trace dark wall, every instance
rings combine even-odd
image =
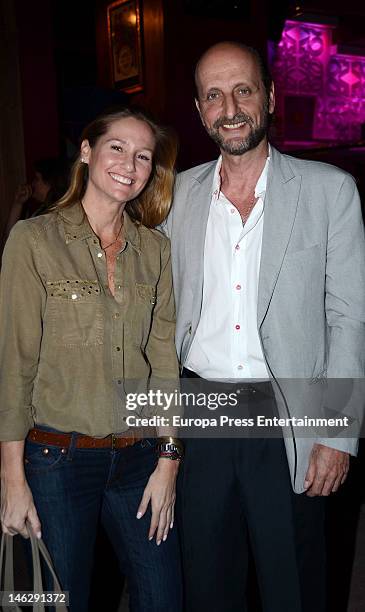
[[[20,74],[23,108],[24,145],[27,173],[29,180],[32,176],[34,163],[38,158],[57,155],[59,151],[59,130],[56,76],[54,61],[51,6],[49,0],[37,0],[37,2],[24,2],[20,0],[15,0],[18,35]]]
[[[200,124],[194,101],[193,75],[194,66],[201,53],[212,44],[224,40],[238,40],[257,47],[265,53],[267,36],[266,0],[239,0],[235,3],[227,0],[226,7],[236,4],[241,8],[236,15],[233,10],[224,10],[222,1],[210,2],[191,2],[187,0],[141,0],[143,27],[145,80],[143,93],[131,95],[131,101],[144,106],[162,120],[174,126],[178,133],[180,144],[179,167],[184,168],[207,160],[217,155],[216,151]],[[99,0],[97,14],[97,46],[99,85],[112,87],[108,44],[106,14],[107,0]],[[208,6],[208,10],[196,10],[197,6]]]
[[[197,59],[208,47],[217,42],[225,40],[238,40],[258,48],[266,53],[267,23],[263,0],[250,1],[234,4],[243,6],[236,16],[231,9],[233,3],[226,2],[227,10],[222,9],[218,18],[214,2],[196,3],[183,0],[165,0],[165,59],[166,81],[165,87],[166,103],[166,119],[178,130],[181,146],[179,162],[182,169],[206,161],[217,155],[216,148],[210,141],[201,125],[194,103],[193,72]],[[198,11],[188,8],[202,3],[208,10]]]

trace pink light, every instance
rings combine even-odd
[[[351,86],[355,83],[359,81],[360,79],[350,70],[345,76],[341,77],[341,80],[344,81]]]
[[[334,27],[330,25],[288,20],[286,20],[281,39],[277,46],[273,69],[274,78],[277,83],[277,112],[282,130],[293,121],[293,117],[285,117],[285,100],[288,95],[315,97],[315,115],[311,127],[314,140],[323,139],[339,142],[353,140],[359,137],[361,123],[365,122],[365,57],[337,53],[337,46],[332,44],[332,35]]]

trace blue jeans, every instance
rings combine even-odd
[[[27,480],[32,491],[35,504],[42,526],[42,536],[50,553],[63,590],[70,593],[69,612],[87,612],[97,525],[100,519],[115,549],[121,570],[127,577],[130,595],[130,609],[134,612],[165,612],[170,609],[181,612],[182,603],[180,556],[176,528],[170,531],[167,541],[157,547],[156,540],[148,541],[148,533],[151,517],[150,507],[142,519],[136,519],[136,513],[149,477],[156,465],[155,440],[144,440],[124,449],[76,449],[73,442],[78,434],[74,434],[72,443],[66,453],[59,447],[47,445],[48,452],[44,454],[45,445],[27,441],[25,449],[25,466]],[[105,584],[99,587],[108,589],[109,585]]]

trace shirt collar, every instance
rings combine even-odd
[[[266,190],[267,180],[269,167],[269,163],[271,158],[271,147],[268,143],[268,154],[265,165],[255,187],[255,197],[264,197]],[[220,174],[222,163],[222,156],[220,155],[217,161],[214,174],[213,180],[213,184],[212,195],[215,202],[219,199],[221,187],[221,178]]]
[[[255,187],[255,197],[264,197],[266,190],[268,173],[270,160],[271,158],[271,148],[269,143],[268,148],[268,155],[266,159],[265,165]]]
[[[94,236],[94,233],[89,223],[86,215],[81,203],[77,202],[76,204],[59,210],[58,213],[63,223],[65,239],[66,245],[78,240],[84,240]],[[131,218],[124,209],[124,232],[126,243],[130,243],[137,252],[140,253],[140,236],[138,226]]]

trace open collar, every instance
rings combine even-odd
[[[67,245],[76,241],[85,240],[95,235],[90,225],[85,212],[80,202],[78,202],[73,205],[58,210],[58,213],[62,221],[63,225],[65,241]],[[124,232],[126,243],[130,244],[140,254],[140,235],[138,226],[131,218],[124,209]]]

